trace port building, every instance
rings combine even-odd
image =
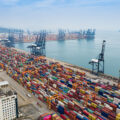
[[[0,120],[12,120],[16,118],[18,118],[18,109],[17,94],[16,93],[12,91],[8,91],[7,89],[8,85],[8,82],[6,81],[2,81],[4,82],[0,82]]]

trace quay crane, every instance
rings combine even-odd
[[[14,43],[15,39],[14,35],[14,31],[13,31],[10,29],[9,28],[8,37],[7,39],[3,39],[1,40],[1,44],[7,47],[14,47]]]
[[[105,45],[106,41],[104,40],[103,40],[101,53],[99,55],[97,59],[93,59],[88,63],[92,65],[92,73],[94,73],[98,75],[100,73],[104,73],[104,59]]]
[[[23,30],[19,30],[18,35],[19,35],[19,39],[18,37],[20,43],[22,43],[24,40],[24,34],[23,36],[24,32]]]
[[[46,55],[45,51],[46,39],[46,33],[47,35],[46,31],[42,31],[39,33],[37,33],[36,42],[33,44],[28,46],[29,49],[30,47],[30,51],[32,55],[41,56],[45,56]]]
[[[57,39],[60,40],[65,40],[65,31],[60,29],[58,32],[58,34]]]

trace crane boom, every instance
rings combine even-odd
[[[35,44],[33,44],[27,47],[30,48],[31,52],[31,54],[39,56],[45,56],[46,53],[45,52],[46,38],[46,33],[47,35],[46,31],[42,30],[44,31],[41,31],[41,32],[37,34],[36,39],[36,40]]]
[[[101,53],[99,55],[99,59],[100,61],[104,60],[104,58],[105,46],[106,41],[104,40],[103,40]]]

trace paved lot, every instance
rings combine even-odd
[[[20,111],[22,114],[23,115],[27,117],[32,118],[32,120],[36,120],[41,114],[48,112],[52,112],[52,110],[48,110],[48,109],[47,105],[38,100],[35,96],[30,93],[22,86],[10,77],[7,75],[5,71],[1,72],[0,73],[0,81],[7,81],[9,82],[9,86],[8,89],[15,90],[17,92],[18,96],[18,104]],[[29,94],[31,95],[31,98],[26,95]],[[38,101],[39,105],[38,107],[37,103]],[[22,119],[24,120],[23,117]]]

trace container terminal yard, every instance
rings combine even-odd
[[[94,75],[89,72],[69,64],[51,59],[46,57],[41,56],[37,56],[31,55],[23,51],[14,49],[15,48],[10,48],[0,45],[0,66],[4,71],[0,72],[0,79],[8,81],[12,90],[13,88],[18,94],[19,111],[20,111],[23,120],[26,115],[30,119],[37,120],[35,119],[44,120],[120,120],[120,87],[117,79],[113,79],[104,75],[103,77]]]

